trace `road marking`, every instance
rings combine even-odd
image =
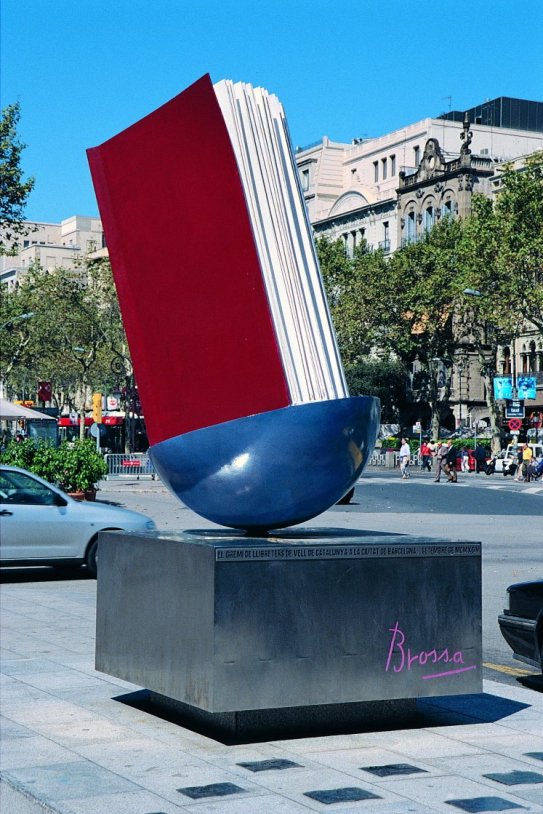
[[[494,671],[501,672],[510,675],[518,676],[527,675],[532,675],[534,670],[528,670],[520,668],[516,668],[492,663],[483,663],[483,666]]]

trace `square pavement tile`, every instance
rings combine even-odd
[[[246,790],[232,783],[226,782],[224,783],[218,783],[201,786],[195,786],[176,789],[178,792],[192,799],[200,799],[210,797],[225,796],[240,793]]]
[[[360,767],[362,771],[368,772],[379,777],[387,777],[405,775],[420,773],[426,773],[426,770],[409,764],[387,764],[385,765]]]
[[[521,809],[525,810],[525,807],[499,797],[489,797],[480,797],[468,799],[462,799],[445,801],[448,804],[469,813],[484,812],[506,811],[516,809]]]
[[[379,795],[374,794],[361,788],[355,787],[345,787],[334,789],[309,791],[303,794],[308,797],[326,805],[347,802],[353,802],[371,799],[381,799]]]
[[[487,778],[508,786],[513,786],[525,784],[536,784],[543,783],[543,775],[536,772],[524,771],[519,771],[518,770],[505,773],[493,773],[482,775]]]
[[[241,762],[236,764],[252,772],[259,772],[271,770],[282,770],[290,768],[301,768],[301,765],[292,761],[285,759],[268,759],[252,762]]]
[[[52,764],[11,770],[5,773],[5,778],[15,786],[20,787],[42,800],[49,801],[66,800],[94,794],[98,788],[103,793],[112,794],[140,790],[138,786],[103,768],[83,761],[72,761],[72,762]]]

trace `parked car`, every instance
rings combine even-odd
[[[508,587],[508,607],[498,618],[501,633],[513,651],[514,658],[530,664],[543,672],[543,579],[535,581],[514,584]]]
[[[0,470],[0,565],[70,565],[85,564],[92,575],[96,575],[97,532],[105,530],[148,531],[156,528],[154,521],[146,515],[109,505],[74,500],[58,488],[39,477],[23,469],[1,465]]]

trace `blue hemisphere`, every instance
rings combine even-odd
[[[356,482],[374,448],[380,422],[380,403],[378,398],[362,396],[291,406],[222,423],[170,438],[150,447],[149,455],[162,480],[183,503],[200,515],[218,524],[240,529],[264,531],[296,524],[312,518],[334,505]]]

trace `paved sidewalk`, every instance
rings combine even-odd
[[[486,681],[481,695],[420,700],[415,717],[397,723],[398,729],[376,725],[355,733],[226,744],[183,726],[182,722],[162,719],[145,707],[145,690],[93,670],[96,583],[82,572],[65,575],[34,569],[26,582],[19,576],[5,578],[1,587],[2,613],[1,671],[2,733],[0,800],[3,814],[172,814],[185,811],[194,814],[298,814],[315,811],[345,814],[394,814],[466,811],[516,811],[543,812],[543,692]],[[154,482],[116,482],[105,485],[100,498],[122,502],[123,494],[131,492],[130,505],[159,500],[164,524],[188,527],[204,524]]]

